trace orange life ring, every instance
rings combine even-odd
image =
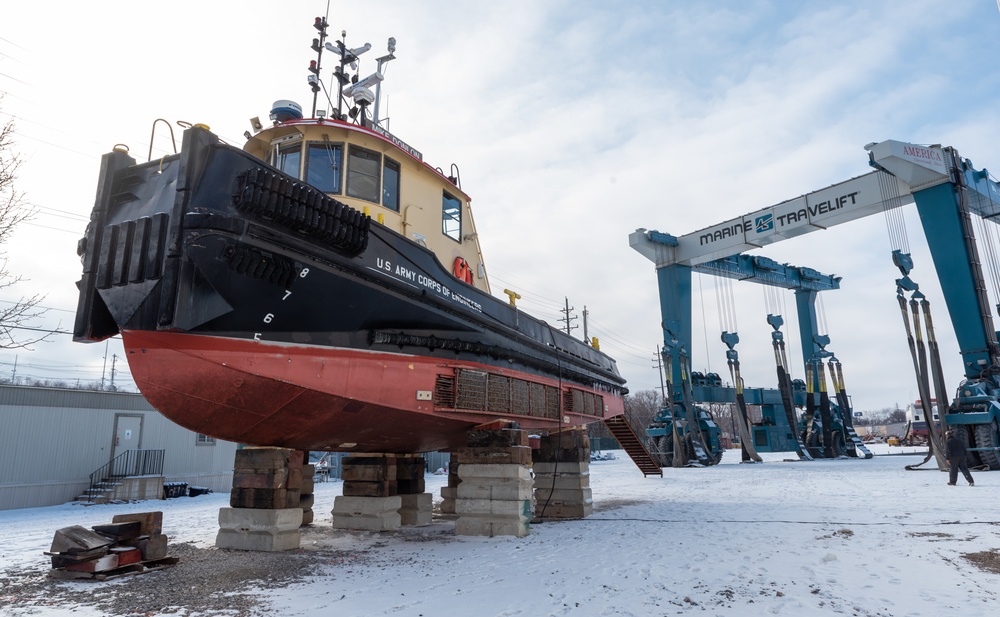
[[[474,280],[471,265],[462,257],[457,257],[454,263],[453,269],[453,273],[455,277],[471,285],[472,285]]]

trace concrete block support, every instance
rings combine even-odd
[[[374,531],[388,531],[398,529],[401,524],[400,508],[402,507],[402,497],[397,495],[388,497],[336,496],[332,512],[334,528]]]
[[[221,508],[219,514],[220,529],[216,541],[216,547],[221,548],[274,552],[300,548],[300,534],[299,529],[302,519],[302,510],[298,508],[274,509],[244,508]]]
[[[299,506],[303,511],[303,515],[302,526],[310,525],[314,519],[314,513],[312,508],[314,503],[314,481],[315,467],[311,464],[304,464],[302,467],[302,480],[299,498]]]
[[[456,535],[498,536],[503,535],[523,537],[530,533],[530,523],[533,517],[531,500],[533,483],[529,464],[531,451],[527,445],[527,433],[506,425],[495,430],[476,430],[469,434],[469,446],[453,454],[453,467],[457,463],[459,482],[455,488]]]
[[[462,481],[458,474],[459,465],[453,453],[449,466],[447,486],[441,488],[441,495],[442,499],[441,506],[441,512],[444,514],[455,514],[455,500],[457,497],[457,488]]]
[[[425,460],[420,456],[401,454],[373,454],[352,455],[344,460],[342,475],[344,482],[343,497],[336,497],[333,512],[333,527],[337,528],[376,531],[386,531],[396,529],[403,525],[422,525],[431,523],[432,511],[432,496],[424,491]]]
[[[234,478],[229,507],[220,509],[219,518],[220,529],[216,541],[216,547],[244,550],[279,551],[300,548],[299,529],[306,517],[302,509],[301,492],[303,481],[303,461],[306,455],[301,451],[282,448],[250,447],[235,451]],[[308,517],[311,522],[312,513],[310,508]]]
[[[541,446],[535,453],[536,461],[534,465],[535,481],[536,517],[546,519],[574,519],[585,518],[593,513],[592,492],[589,483],[589,440],[584,429],[573,429],[541,438]]]
[[[427,525],[432,522],[433,506],[433,499],[431,493],[419,493],[421,494],[400,495],[401,505],[399,512],[402,526],[414,526]]]

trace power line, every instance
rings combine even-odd
[[[0,41],[2,41],[14,46],[24,51],[29,51],[28,49],[10,40],[3,37],[0,37]]]
[[[46,306],[40,305],[35,305],[35,307],[46,310],[60,311],[63,312],[76,313],[75,309],[64,309]],[[11,304],[19,304],[21,301],[14,301],[4,300],[0,299],[0,303]]]
[[[39,224],[28,221],[22,221],[21,224],[27,226],[57,231],[78,236],[79,236],[83,233],[79,230],[70,230],[49,226]]]

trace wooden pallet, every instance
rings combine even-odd
[[[154,571],[175,565],[181,560],[177,557],[166,557],[161,559],[138,562],[110,570],[99,572],[87,572],[67,570],[63,568],[55,568],[49,571],[50,578],[69,580],[86,580],[101,581]]]

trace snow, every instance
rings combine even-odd
[[[877,444],[875,459],[798,462],[792,453],[762,453],[764,464],[739,464],[739,451],[728,451],[720,465],[708,468],[664,469],[664,478],[644,478],[624,452],[590,465],[595,513],[585,520],[536,523],[527,538],[454,536],[452,521],[435,519],[433,525],[382,533],[334,530],[329,513],[342,485],[335,481],[316,484],[315,523],[303,537],[304,550],[335,547],[348,557],[323,562],[311,579],[285,588],[259,590],[282,615],[514,616],[519,615],[892,615],[987,614],[1000,591],[1000,575],[977,569],[963,554],[1000,550],[996,503],[1000,473],[976,472],[976,487],[946,485],[947,475],[938,471],[906,471],[903,466],[923,460],[915,451]],[[38,567],[56,529],[75,524],[87,526],[108,522],[117,513],[162,510],[168,540],[213,548],[219,508],[228,506],[228,495],[215,493],[191,498],[91,507],[69,505],[0,512],[3,568]],[[99,608],[66,606],[41,612],[46,615],[101,615]],[[425,483],[437,502],[447,476],[428,474]],[[6,605],[0,595],[0,615],[30,614],[25,606]]]

